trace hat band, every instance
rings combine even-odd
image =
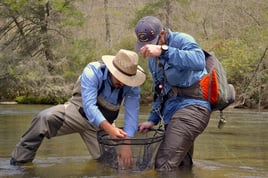
[[[114,61],[116,60],[113,60],[113,64],[117,70],[118,70],[122,73],[128,76],[133,76],[137,73],[134,74],[131,74],[127,73],[121,69],[120,68]]]

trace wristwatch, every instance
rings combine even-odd
[[[162,49],[161,54],[162,55],[164,55],[167,50],[168,52],[168,48],[170,48],[166,45],[161,45],[161,51]]]

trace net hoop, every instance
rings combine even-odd
[[[108,134],[104,131],[102,130],[97,132],[97,137],[99,144],[107,145],[109,146],[128,145],[147,145],[162,141],[164,136],[164,130],[160,129],[161,128],[155,129],[156,128],[151,128],[146,135],[145,133],[143,136],[144,137],[125,138],[118,138],[114,139],[110,138]],[[150,133],[151,135],[153,131],[154,132],[153,135],[152,136],[148,136],[148,133]]]

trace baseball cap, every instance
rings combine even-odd
[[[139,51],[141,47],[142,47],[147,44],[157,44],[159,37],[161,30],[162,32],[163,26],[160,20],[157,18],[153,16],[146,16],[139,20],[135,28],[135,32],[137,37],[136,47],[136,51]]]

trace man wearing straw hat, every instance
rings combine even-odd
[[[75,84],[72,95],[69,101],[64,104],[51,107],[40,112],[33,120],[29,128],[23,135],[13,151],[10,165],[17,165],[32,162],[40,145],[45,137],[49,139],[53,137],[75,133],[79,133],[93,159],[97,159],[100,155],[100,152],[96,134],[98,130],[102,129],[108,133],[111,138],[124,138],[133,137],[137,129],[138,121],[139,104],[140,94],[140,86],[145,80],[145,75],[143,70],[138,64],[138,54],[132,51],[122,49],[117,52],[116,56],[108,55],[101,56],[103,62],[94,62],[90,63],[84,68],[83,72]],[[119,156],[121,163],[129,167],[132,162],[132,154],[129,145],[123,145],[121,149]],[[124,101],[124,130],[116,127],[112,124],[117,117],[119,112],[120,106]]]

